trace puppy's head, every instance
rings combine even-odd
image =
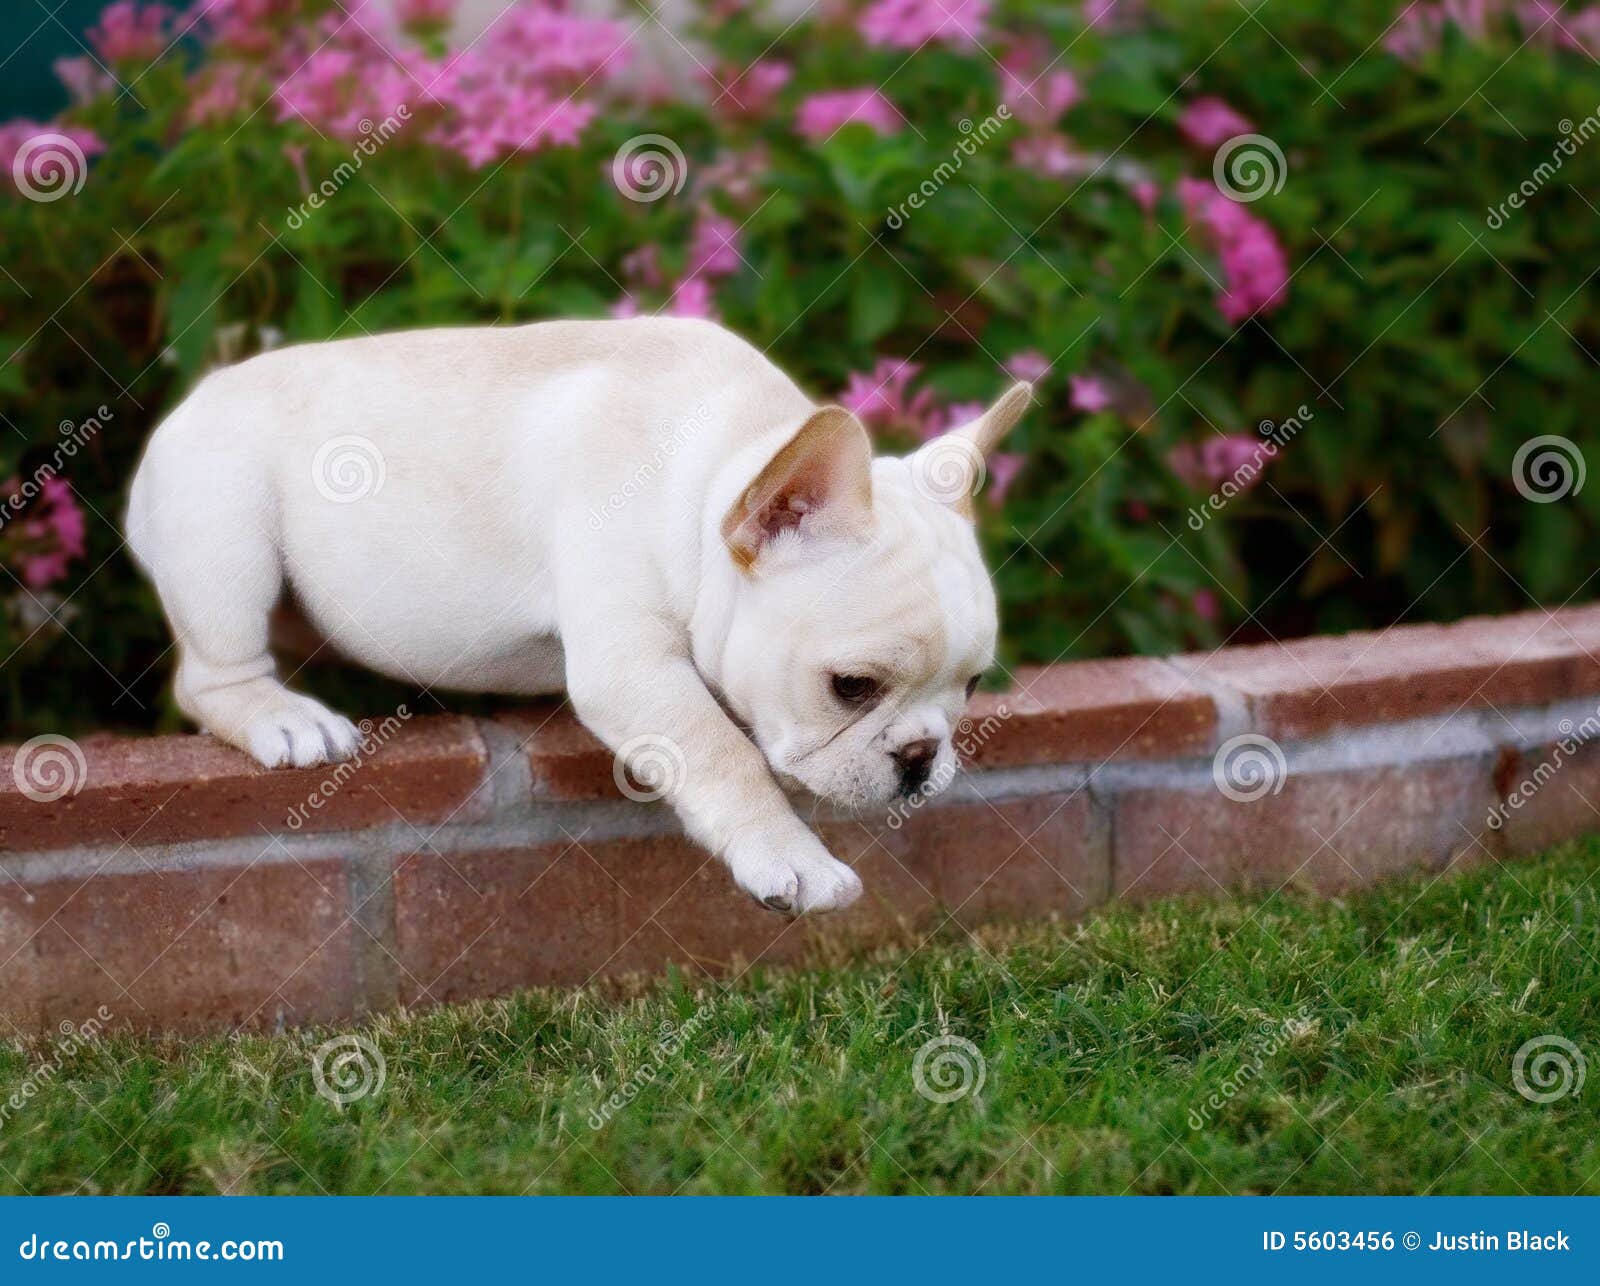
[[[983,477],[982,461],[1031,400],[1029,387],[1017,384],[986,414],[904,458],[872,458],[867,432],[849,411],[825,406],[812,413],[727,512],[721,527],[725,547],[741,572],[729,631],[715,662],[715,679],[735,714],[744,721],[780,780],[846,807],[858,808],[943,789],[956,772],[953,733],[966,700],[993,658],[997,624],[995,598],[976,542],[971,501]]]

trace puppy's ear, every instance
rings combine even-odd
[[[980,417],[949,431],[912,454],[909,461],[918,490],[970,517],[974,514],[972,500],[985,479],[984,460],[995,451],[1005,435],[1027,409],[1032,399],[1032,384],[1016,382]]]
[[[871,517],[871,445],[865,429],[852,413],[838,406],[824,406],[813,411],[734,503],[722,521],[721,534],[737,566],[751,571],[764,548],[784,531],[797,530],[803,535],[860,530]]]

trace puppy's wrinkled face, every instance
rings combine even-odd
[[[948,785],[958,769],[952,741],[965,702],[994,655],[997,624],[995,597],[968,514],[974,479],[951,482],[948,468],[981,459],[974,447],[956,453],[935,443],[913,457],[869,459],[864,431],[850,418],[848,441],[823,440],[821,456],[812,452],[793,483],[766,479],[755,508],[724,526],[753,540],[751,574],[743,581],[721,657],[718,684],[782,783],[851,809],[883,805],[897,797],[930,796]],[[729,545],[741,559],[738,538]]]
[[[906,461],[884,459],[875,463],[872,532],[864,538],[835,537],[809,550],[796,546],[753,586],[738,609],[724,658],[723,688],[781,780],[848,808],[883,804],[898,795],[931,794],[948,783],[956,769],[952,737],[970,689],[992,661],[996,629],[995,600],[970,522],[914,489]]]

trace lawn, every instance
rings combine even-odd
[[[1560,1035],[1593,1061],[1600,1047],[1599,841],[1511,865],[1403,883],[1335,902],[1282,893],[1265,900],[1116,907],[1085,922],[940,933],[920,947],[712,983],[681,977],[579,992],[551,992],[373,1021],[357,1029],[186,1042],[104,1037],[66,1055],[49,1039],[0,1048],[0,1100],[32,1087],[0,1124],[0,1189],[33,1192],[989,1192],[1600,1193],[1600,1084],[1537,1103],[1517,1092],[1513,1059],[1527,1040]],[[382,1087],[345,1104],[319,1094],[312,1063],[323,1042],[354,1034],[373,1042],[384,1058]],[[331,1095],[360,1092],[358,1069],[322,1056]],[[944,1034],[971,1041],[983,1068],[959,1045],[925,1054],[919,1093],[917,1051]],[[1540,1094],[1540,1059],[1532,1059],[1523,1083]]]

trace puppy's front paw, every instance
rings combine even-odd
[[[355,754],[361,743],[361,733],[349,720],[328,710],[315,700],[292,693],[284,692],[267,707],[252,713],[243,723],[239,740],[245,750],[268,768],[289,766],[303,768],[344,761]]]
[[[735,848],[728,861],[735,882],[755,900],[773,911],[790,916],[841,909],[850,905],[861,895],[863,885],[853,870],[830,855],[813,837],[810,843],[780,853],[761,846]]]

